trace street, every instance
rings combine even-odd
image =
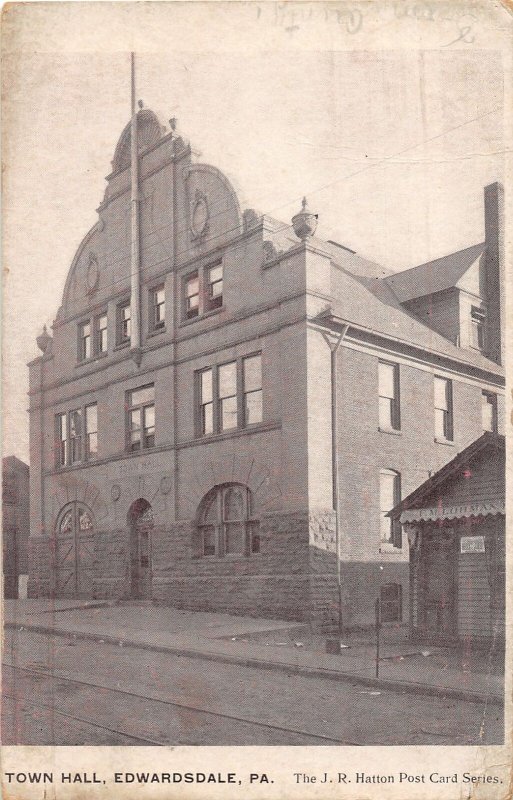
[[[98,642],[60,637],[23,630],[6,629],[3,653],[3,679],[2,740],[4,744],[59,745],[331,745],[497,744],[503,740],[503,712],[497,704],[475,703],[416,694],[373,689],[348,681],[336,681],[266,669],[259,669]]]

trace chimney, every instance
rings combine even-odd
[[[504,216],[504,189],[501,183],[496,182],[485,187],[484,192],[485,234],[486,251],[485,256],[485,281],[487,301],[487,353],[490,358],[499,364],[504,364],[505,316],[505,268],[504,237],[505,233]]]

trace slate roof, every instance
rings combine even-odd
[[[406,302],[410,300],[428,295],[454,287],[466,272],[485,250],[485,244],[481,243],[467,248],[407,270],[390,275],[387,280],[400,302]]]
[[[484,451],[490,448],[496,451],[505,449],[505,437],[491,432],[485,432],[458,454],[450,461],[406,497],[386,515],[397,519],[404,510],[421,507],[423,502],[437,489],[455,476],[461,475],[461,471],[473,462]]]
[[[493,373],[501,378],[504,374],[502,367],[475,350],[461,348],[426,325],[417,317],[403,306],[390,286],[390,277],[382,274],[389,272],[379,265],[364,259],[354,253],[337,248],[332,261],[332,314],[357,328],[392,338],[406,345],[412,345],[424,351]],[[475,253],[482,245],[471,248]]]

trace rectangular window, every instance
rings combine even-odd
[[[199,436],[213,434],[261,423],[263,419],[263,404],[261,354],[259,353],[211,368],[199,371],[196,375],[196,389],[197,415],[196,430]]]
[[[56,416],[56,466],[61,467],[66,465],[68,461],[68,448],[67,425],[67,413],[62,413],[57,415]]]
[[[193,319],[205,313],[223,307],[223,264],[219,262],[201,268],[185,277],[183,285],[183,314],[186,319]]]
[[[69,418],[70,463],[73,464],[80,462],[82,458],[82,409],[76,409],[69,412]]]
[[[223,269],[222,264],[218,264],[218,265],[208,268],[208,285],[207,308],[212,309],[221,307],[223,303]]]
[[[213,412],[213,374],[212,369],[208,369],[199,373],[200,431],[202,435],[212,434],[214,429]]]
[[[401,483],[400,474],[394,470],[386,469],[380,470],[380,538],[381,546],[386,549],[391,547],[398,548],[402,548],[402,539],[401,526],[399,521],[394,521],[386,515],[400,502],[401,496]]]
[[[261,355],[257,354],[243,359],[243,399],[244,425],[256,424],[262,421],[262,382]]]
[[[380,592],[380,618],[383,623],[392,622],[398,622],[402,621],[402,586],[399,584],[389,584],[381,587]]]
[[[397,364],[392,364],[384,362],[379,362],[378,366],[379,384],[379,428],[386,430],[400,430],[399,380],[399,368]]]
[[[97,458],[98,445],[97,424],[97,404],[95,403],[85,407],[85,443],[86,451],[85,456],[87,460]]]
[[[151,330],[157,330],[162,329],[165,325],[165,291],[164,286],[160,286],[151,291],[151,317],[150,326]]]
[[[107,313],[97,316],[95,322],[96,354],[106,353],[108,348],[108,334]]]
[[[497,396],[491,392],[482,391],[482,424],[483,432],[488,432],[486,431],[497,433]]]
[[[186,318],[189,319],[198,316],[199,312],[199,302],[200,298],[199,283],[199,276],[197,272],[191,275],[186,279],[185,286],[185,310]]]
[[[126,302],[118,306],[117,311],[117,345],[130,341],[131,331],[131,314],[130,303]]]
[[[155,402],[154,385],[153,384],[131,391],[127,393],[127,408],[128,420],[127,443],[128,449],[132,451],[154,447],[155,443]]]
[[[80,324],[79,329],[79,352],[78,356],[80,362],[81,361],[91,358],[91,325],[89,320]]]
[[[482,351],[485,349],[486,339],[486,309],[473,306],[471,308],[471,347]]]
[[[452,397],[452,382],[447,379],[435,376],[434,381],[434,400],[435,422],[435,438],[453,441],[453,420]]]
[[[235,428],[237,427],[237,366],[236,362],[232,362],[218,367],[218,398],[219,396],[218,408],[219,430],[222,431]]]

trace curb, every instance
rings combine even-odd
[[[40,625],[29,625],[5,621],[4,628],[19,629],[61,637],[100,642],[136,649],[165,653],[186,657],[239,665],[251,668],[272,670],[323,678],[336,681],[351,682],[370,687],[386,689],[391,691],[425,695],[470,702],[503,705],[504,699],[496,695],[475,692],[426,684],[364,676],[350,672],[343,672],[319,667],[261,660],[256,658],[225,654],[167,645],[157,645],[123,639],[106,634],[66,631]]]

